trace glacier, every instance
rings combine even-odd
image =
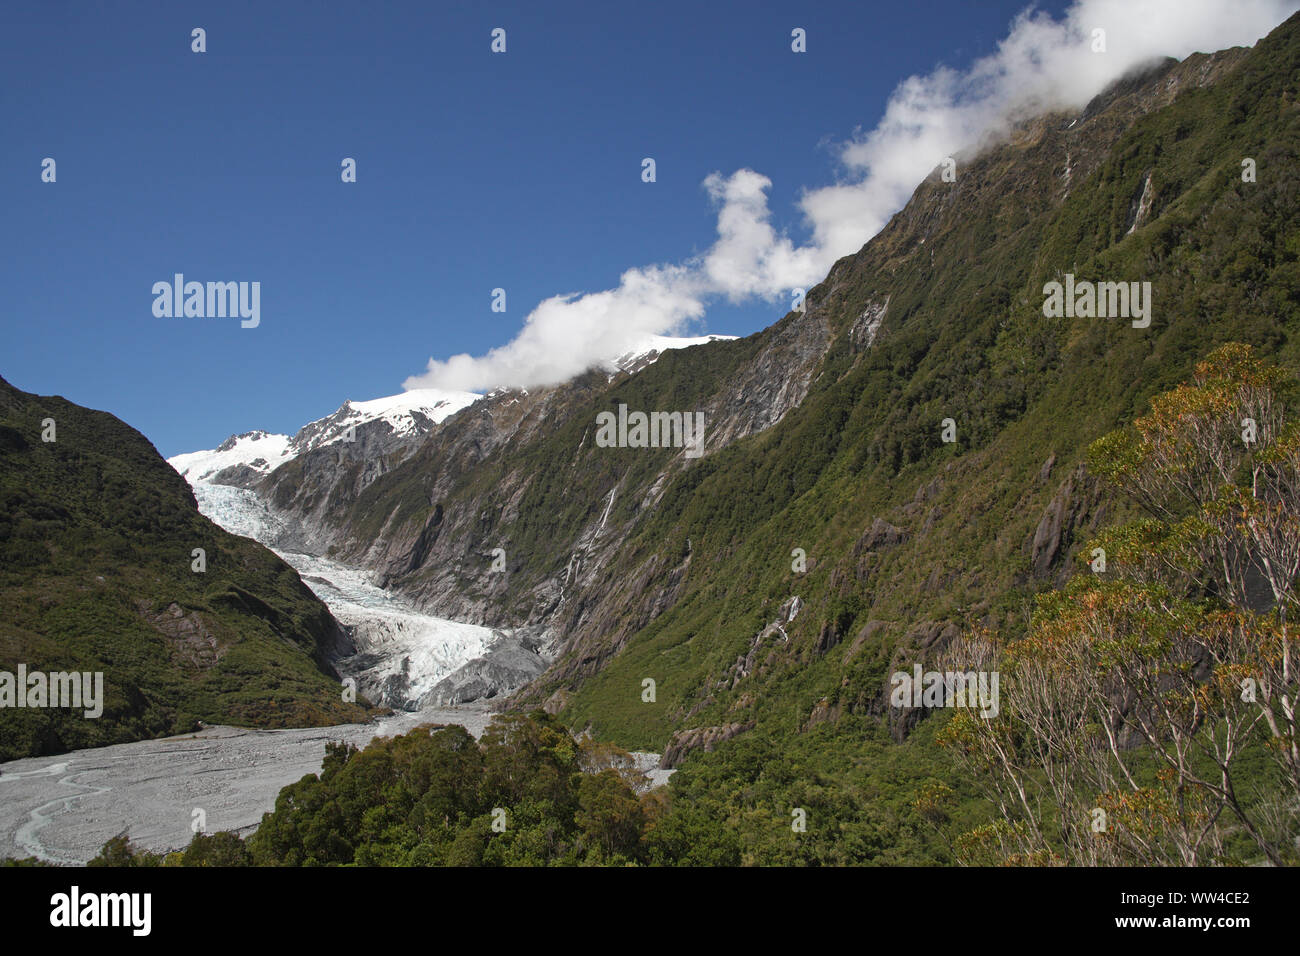
[[[285,524],[256,493],[242,488],[198,482],[192,486],[201,512],[226,530],[262,543],[293,567],[349,633],[358,653],[335,663],[341,675],[356,680],[358,692],[375,704],[406,710],[459,702],[448,687],[438,688],[440,683],[511,637],[510,632],[446,619],[423,613],[394,593],[375,586],[364,572],[320,556],[269,547],[286,529]]]

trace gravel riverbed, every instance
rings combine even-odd
[[[0,764],[0,857],[36,857],[54,863],[81,864],[95,856],[106,841],[125,830],[136,845],[156,852],[182,848],[191,840],[195,811],[202,811],[208,831],[252,832],[283,787],[321,769],[328,741],[346,741],[362,748],[375,737],[398,735],[424,723],[460,724],[479,737],[493,714],[487,705],[470,704],[457,707],[398,713],[374,722],[305,729],[264,730],[214,725],[194,734],[84,750],[49,757],[27,758]]]

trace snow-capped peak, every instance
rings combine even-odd
[[[477,393],[433,389],[415,389],[392,396],[365,401],[346,400],[334,414],[305,425],[291,440],[290,447],[296,454],[344,439],[357,426],[373,421],[385,421],[394,435],[403,436],[425,431],[481,398]]]
[[[611,364],[619,370],[627,372],[635,372],[655,362],[666,351],[710,343],[735,339],[736,336],[713,334],[693,337],[673,337],[658,335],[647,335],[628,351],[612,360]]]
[[[215,449],[177,455],[167,461],[192,484],[243,484],[250,479],[257,479],[307,451],[337,442],[354,440],[357,427],[376,421],[385,422],[391,436],[405,436],[424,432],[480,398],[476,393],[420,389],[366,401],[346,401],[335,413],[302,426],[293,437],[256,430],[232,436]]]
[[[255,430],[229,437],[215,449],[182,454],[167,460],[191,485],[205,483],[227,469],[244,466],[259,474],[266,474],[297,455],[289,450],[290,437],[282,434],[271,434],[261,430]]]

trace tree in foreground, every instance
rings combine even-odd
[[[1296,708],[1300,651],[1292,624],[1300,566],[1300,427],[1286,416],[1285,400],[1295,385],[1283,371],[1260,362],[1248,346],[1229,343],[1198,364],[1193,380],[1153,399],[1150,414],[1092,444],[1089,471],[1139,504],[1145,517],[1107,530],[1084,550],[1088,570],[1040,602],[1027,636],[1004,647],[993,634],[973,633],[949,651],[957,660],[1000,669],[1002,700],[993,720],[962,709],[946,727],[940,740],[982,785],[999,813],[996,823],[959,837],[955,850],[964,862],[1172,865],[1206,865],[1264,859],[1275,865],[1297,862],[1296,835],[1300,813],[1300,752]]]

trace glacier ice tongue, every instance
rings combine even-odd
[[[358,692],[375,704],[409,710],[437,702],[426,698],[439,682],[482,656],[508,636],[508,632],[424,614],[396,595],[374,585],[364,572],[321,556],[271,549],[297,571],[305,582],[349,632],[358,653],[335,663],[342,676],[356,678]],[[252,538],[269,547],[285,529],[284,522],[252,491],[231,486],[196,484],[194,490],[200,511],[229,532]]]

